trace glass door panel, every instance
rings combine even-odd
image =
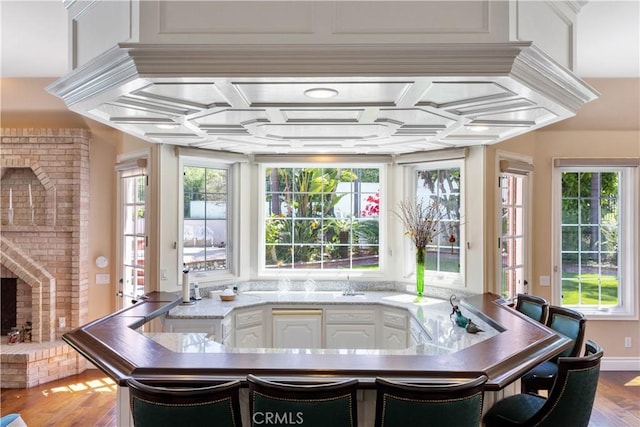
[[[525,195],[527,175],[517,175],[505,174],[500,177],[501,203],[501,233],[499,238],[500,262],[501,271],[499,292],[502,297],[511,298],[520,293],[527,293],[526,268],[526,222]]]
[[[120,308],[128,307],[141,296],[145,293],[145,255],[147,238],[146,237],[145,219],[147,179],[146,175],[137,171],[139,173],[131,174],[123,173],[121,177],[122,191],[122,244],[121,251],[122,257],[121,262],[122,270],[118,295],[121,296]]]

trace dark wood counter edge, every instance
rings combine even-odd
[[[341,378],[359,378],[364,387],[371,387],[376,376],[399,378],[465,378],[485,374],[489,379],[486,386],[487,390],[499,390],[517,379],[524,373],[539,363],[560,353],[571,345],[570,340],[508,307],[498,304],[499,297],[490,293],[463,299],[464,307],[474,315],[482,315],[504,331],[491,338],[450,355],[432,356],[404,355],[342,355],[227,353],[213,354],[175,353],[133,330],[168,311],[181,303],[181,297],[170,293],[152,293],[135,305],[99,319],[64,334],[62,339],[100,369],[121,385],[130,377],[160,382],[173,381],[204,382],[243,378],[249,373],[276,378],[306,377]]]

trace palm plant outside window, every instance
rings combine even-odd
[[[264,218],[265,268],[286,270],[379,269],[379,168],[321,167],[270,167],[265,169],[265,214]]]

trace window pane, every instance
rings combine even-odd
[[[270,268],[277,267],[281,269],[322,269],[355,268],[361,262],[357,259],[363,252],[357,245],[366,244],[366,264],[377,267],[378,261],[377,250],[379,231],[377,217],[379,213],[379,172],[377,168],[358,169],[344,168],[313,168],[295,167],[291,168],[266,168],[265,173],[265,242],[265,267]],[[291,246],[278,245],[291,242]]]
[[[459,248],[460,236],[460,168],[442,168],[440,169],[422,169],[416,171],[416,201],[422,201],[426,206],[436,202],[441,207],[443,216],[438,225],[438,232],[431,245],[427,247],[425,263],[425,269],[433,271],[460,273],[460,252]]]
[[[562,173],[562,216],[563,220],[562,233],[562,300],[564,305],[595,306],[618,305],[619,299],[618,254],[620,226],[618,208],[620,173],[595,171],[566,172]]]
[[[228,169],[188,166],[183,166],[183,198],[184,202],[183,221],[183,263],[193,271],[203,271],[226,270],[227,266],[228,194]]]

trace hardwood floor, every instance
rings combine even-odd
[[[113,381],[97,370],[91,369],[81,374],[27,389],[1,389],[0,410],[1,415],[18,412],[29,427],[44,427],[48,426],[65,427],[69,426],[78,427],[90,425],[101,427],[116,426],[116,387]],[[640,427],[640,372],[620,372],[608,371],[601,372],[595,404],[589,427]]]

